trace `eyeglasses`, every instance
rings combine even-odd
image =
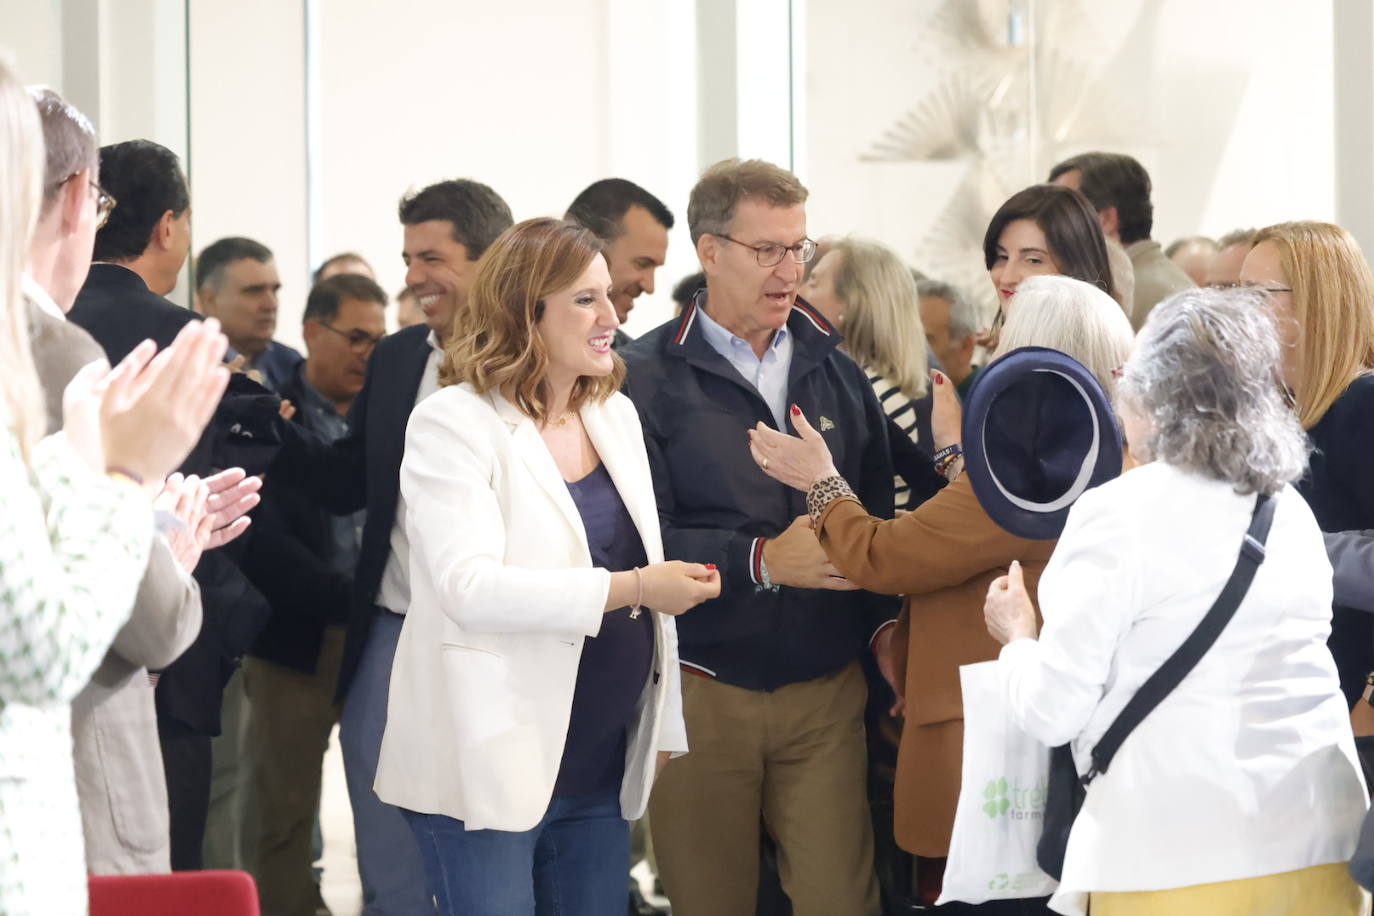
[[[355,329],[348,332],[342,331],[324,322],[318,322],[320,326],[346,339],[348,345],[353,352],[360,354],[365,354],[370,352],[382,338],[383,335],[373,336],[360,329]]]
[[[96,192],[97,222],[97,229],[103,228],[107,223],[111,214],[118,204],[116,198],[104,189],[96,181],[90,181],[91,188]]]
[[[104,228],[112,212],[117,206],[117,199],[92,179],[88,184],[95,193],[96,203],[97,229]],[[57,183],[57,187],[64,185],[81,173],[77,172],[70,175]]]
[[[1221,283],[1211,284],[1210,288],[1223,290],[1244,289],[1254,292],[1269,293],[1291,293],[1295,291],[1291,288],[1287,287],[1267,287],[1257,284],[1248,284],[1236,282],[1237,283]]]
[[[750,245],[724,234],[711,233],[717,237],[754,251],[760,267],[773,267],[779,264],[787,253],[791,252],[796,263],[806,263],[814,257],[817,249],[817,243],[809,238],[790,246],[767,242],[757,245]]]

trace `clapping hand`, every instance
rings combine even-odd
[[[93,393],[100,397],[99,414],[105,465],[146,481],[161,481],[184,460],[208,423],[228,381],[229,373],[220,363],[228,343],[214,318],[199,322],[188,322],[170,346],[158,353],[153,341],[143,341],[97,384]]]
[[[154,508],[164,511],[178,519],[181,524],[164,531],[163,535],[179,564],[189,573],[194,571],[203,552],[223,546],[245,532],[251,521],[245,514],[258,504],[261,478],[247,476],[242,468],[231,468],[205,479],[174,473],[167,478],[161,491],[154,501]]]
[[[246,514],[260,502],[261,477],[248,476],[242,468],[229,468],[204,480],[208,488],[207,510],[211,520],[210,533],[202,549],[209,550],[221,547],[237,538],[249,527],[251,520]]]
[[[167,527],[162,534],[178,564],[189,574],[194,571],[202,552],[204,540],[208,537],[212,520],[206,508],[209,492],[206,482],[195,475],[185,476],[174,472],[166,478],[162,490],[154,499],[154,508],[172,516],[180,523]]]

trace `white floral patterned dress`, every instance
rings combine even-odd
[[[0,916],[80,916],[88,911],[83,836],[74,779],[69,704],[88,680],[130,612],[147,558],[153,529],[149,502],[135,487],[90,470],[60,433],[36,444],[26,465],[10,426],[7,407],[0,400]]]

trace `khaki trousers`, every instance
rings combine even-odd
[[[795,916],[877,916],[881,905],[873,864],[872,828],[866,801],[866,750],[863,717],[867,686],[858,662],[835,674],[768,692],[746,690],[684,672],[683,697],[690,753],[669,762],[656,786],[650,804],[652,836],[662,879],[676,916],[754,916],[759,873],[759,831],[761,814],[777,839],[781,883],[792,902]]]
[[[323,762],[332,729],[339,719],[333,699],[343,652],[344,627],[327,626],[315,674],[305,674],[253,656],[245,661],[245,680],[253,711],[251,721],[257,754],[254,760],[258,809],[257,874],[263,916],[314,916],[320,893],[312,873],[312,837],[319,804]]]

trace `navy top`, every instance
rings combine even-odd
[[[1370,474],[1369,461],[1374,445],[1374,376],[1361,376],[1349,386],[1308,433],[1315,450],[1309,459],[1309,468],[1297,488],[1309,504],[1321,530],[1328,532],[1374,528],[1374,474]],[[1366,675],[1374,669],[1374,618],[1367,613],[1338,605],[1334,609],[1329,644],[1340,676],[1341,686],[1348,702],[1353,705],[1364,689]]]
[[[558,795],[584,795],[619,789],[623,779],[628,726],[632,723],[650,672],[654,651],[654,637],[650,611],[644,610],[637,619],[631,619],[628,607],[605,613],[598,636],[585,639],[575,688],[568,731],[554,793]],[[585,527],[593,565],[615,572],[628,570],[648,564],[642,539],[607,470],[602,464],[581,480],[567,484]]]

